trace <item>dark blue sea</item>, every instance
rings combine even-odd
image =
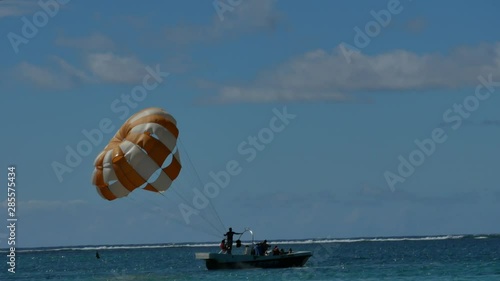
[[[19,249],[16,253],[16,266],[14,274],[7,271],[7,252],[3,249],[1,253],[5,260],[0,276],[0,280],[288,280],[465,280],[500,281],[500,235],[449,235],[451,236],[378,238],[336,239],[285,241],[271,241],[271,245],[286,249],[314,251],[314,256],[301,268],[275,269],[226,270],[207,271],[203,262],[194,259],[195,252],[219,251],[216,243],[209,243],[150,245],[92,246],[49,248]],[[96,250],[100,253],[100,259],[95,258]]]

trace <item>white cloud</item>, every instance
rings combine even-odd
[[[137,59],[133,57],[121,57],[111,53],[99,53],[95,54],[92,54],[87,57],[87,63],[89,70],[93,73],[95,77],[104,82],[119,83],[134,83],[140,81],[144,76],[146,74],[145,65]]]
[[[275,0],[253,0],[251,1],[243,1],[240,5],[236,6],[231,10],[227,10],[222,13],[223,20],[218,16],[214,8],[214,16],[211,23],[207,25],[184,25],[172,27],[168,27],[165,32],[166,38],[169,42],[173,42],[183,44],[212,40],[238,33],[245,33],[260,30],[271,30],[276,27],[278,19],[278,15],[274,8]]]
[[[478,84],[478,75],[500,75],[500,43],[494,44],[485,44],[474,47],[461,47],[446,55],[436,54],[418,54],[403,50],[396,50],[376,55],[367,55],[360,53],[353,53],[349,64],[340,47],[330,52],[320,49],[295,57],[273,69],[260,73],[254,81],[244,85],[225,85],[219,87],[217,96],[213,100],[217,102],[258,102],[311,100],[322,100],[342,102],[351,101],[356,101],[356,94],[380,91],[397,91],[443,89],[451,89]]]
[[[90,35],[82,37],[73,37],[73,38],[62,36],[56,39],[56,44],[58,45],[73,48],[85,50],[111,50],[115,48],[115,43],[108,37],[102,34],[98,33],[94,33]]]

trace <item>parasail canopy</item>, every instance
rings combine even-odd
[[[92,181],[101,197],[111,200],[127,196],[131,192],[139,188],[154,192],[159,192],[167,190],[180,173],[181,165],[179,151],[176,147],[179,132],[176,125],[176,120],[169,114],[161,108],[146,108],[131,116],[121,127],[101,153],[95,158],[93,177]]]

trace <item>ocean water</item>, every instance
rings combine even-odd
[[[315,252],[313,256],[302,268],[274,269],[225,270],[207,271],[203,261],[193,259],[195,252],[219,251],[217,243],[191,244],[101,246],[103,247],[87,246],[64,248],[42,248],[18,250],[16,254],[16,274],[9,273],[5,261],[0,274],[0,280],[165,280],[348,280],[467,280],[500,281],[500,235],[478,235],[474,236],[446,236],[395,238],[334,239],[287,241],[271,241],[271,245],[278,245],[281,249],[308,250]],[[7,254],[4,249],[1,254],[7,262]],[[95,253],[98,249],[101,258],[96,260]]]

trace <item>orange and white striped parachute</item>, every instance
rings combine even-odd
[[[178,130],[176,126],[176,120],[169,114],[161,108],[147,108],[131,116],[122,126],[101,153],[96,158],[92,181],[100,195],[107,200],[112,200],[126,196],[131,192],[140,187],[149,191],[158,192],[167,190],[180,173],[181,167],[179,152],[176,148],[177,144]]]

